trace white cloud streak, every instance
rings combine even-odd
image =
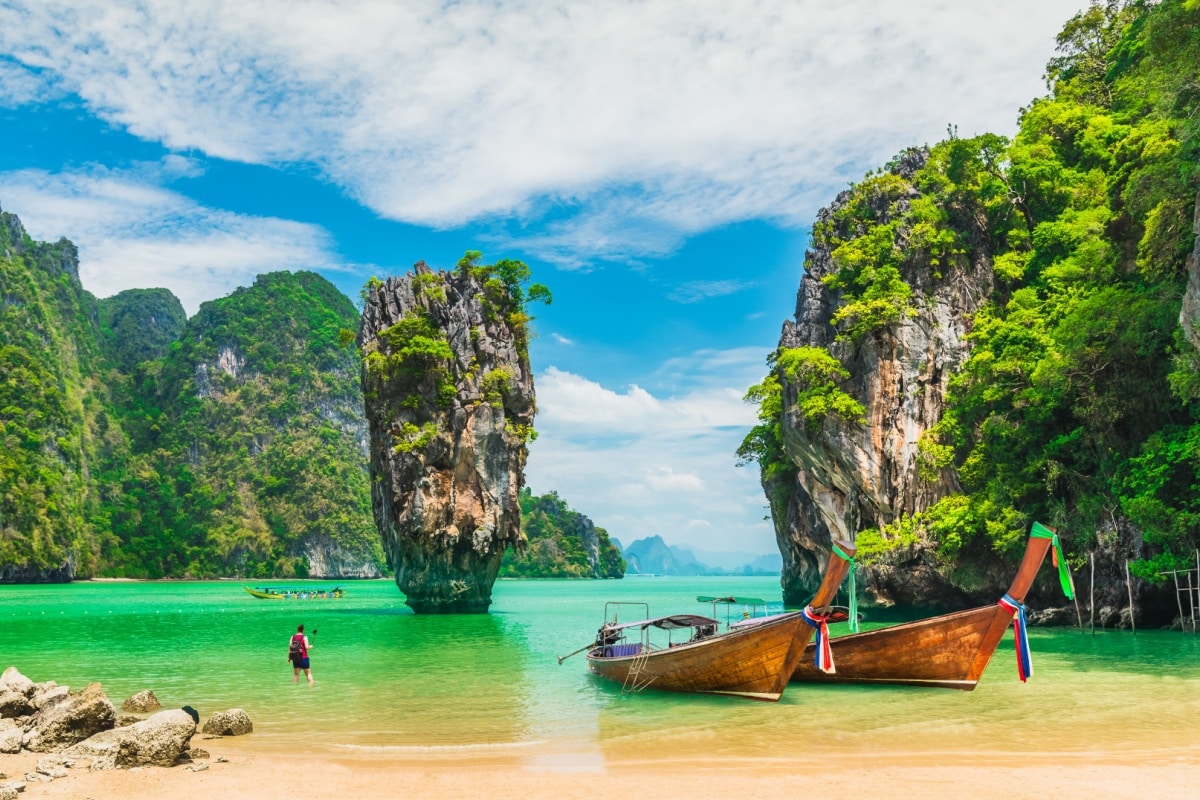
[[[0,173],[0,194],[7,208],[15,209],[32,238],[51,242],[65,235],[79,247],[81,282],[92,293],[103,298],[129,288],[167,287],[178,296],[190,316],[202,302],[250,284],[258,274],[277,270],[342,269],[334,260],[329,234],[319,227],[281,219],[240,215],[201,206],[188,198],[155,185],[154,175],[189,171],[188,161],[173,158],[161,165],[146,165],[127,173],[97,168],[86,172],[52,174],[37,170]]]
[[[75,91],[96,114],[146,139],[229,159],[265,164],[312,163],[351,195],[390,219],[445,228],[487,218],[538,218],[550,207],[569,210],[565,221],[522,242],[528,249],[572,267],[593,258],[669,253],[687,235],[732,221],[762,217],[802,228],[834,189],[908,145],[937,140],[951,122],[964,134],[1013,130],[1017,109],[1044,90],[1039,78],[1061,24],[1084,4],[1079,0],[1012,0],[1008,2],[755,0],[568,1],[410,0],[402,3],[271,0],[180,3],[175,0],[12,0],[0,7],[0,56],[25,66],[17,97],[30,97],[29,79],[41,70],[46,92]]]

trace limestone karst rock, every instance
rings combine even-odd
[[[784,322],[779,348],[815,347],[827,350],[850,372],[843,389],[865,407],[865,420],[851,424],[830,418],[812,426],[796,409],[797,385],[783,377],[782,447],[795,469],[764,481],[784,562],[783,583],[785,601],[804,604],[818,583],[833,539],[853,540],[856,533],[923,510],[959,488],[950,469],[935,481],[916,480],[919,439],[942,415],[949,378],[969,354],[966,339],[971,315],[990,294],[992,275],[987,247],[976,248],[974,260],[959,260],[942,269],[955,274],[934,279],[935,268],[919,249],[906,254],[902,277],[913,289],[914,314],[854,340],[838,339],[833,320],[842,297],[821,281],[835,269],[831,250],[818,243],[807,254],[794,319]],[[897,553],[897,564],[859,573],[875,599],[884,603],[917,601],[931,606],[956,604],[955,589],[941,579],[926,553]],[[911,180],[929,155],[922,149],[909,149],[893,163],[892,172],[906,189],[898,199],[880,197],[872,216],[881,226],[903,212],[919,194]],[[842,192],[830,207],[819,211],[817,226],[836,226],[837,211],[850,201],[850,192]],[[980,231],[966,232],[982,243]]]
[[[363,384],[369,432],[373,511],[395,579],[409,606],[419,613],[485,613],[505,548],[523,544],[518,500],[535,409],[533,381],[527,354],[527,332],[520,273],[508,268],[525,265],[513,261],[482,268],[469,255],[453,273],[434,272],[421,261],[407,275],[368,285],[359,340],[364,359]]]

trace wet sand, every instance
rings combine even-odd
[[[646,753],[613,757],[594,753],[542,755],[481,754],[429,757],[356,751],[343,755],[263,752],[250,736],[215,740],[198,735],[192,744],[212,754],[201,772],[184,766],[92,772],[76,767],[65,778],[28,784],[22,800],[140,798],[151,800],[185,797],[256,798],[260,800],[412,798],[517,798],[524,800],[612,797],[689,798],[784,798],[801,797],[930,798],[1013,799],[1194,797],[1200,786],[1200,755],[1187,748],[1161,747],[1142,753],[1041,753],[1034,757],[1007,755],[999,741],[995,753],[913,754],[881,747],[869,757],[786,758],[745,756],[712,758],[702,753]],[[12,781],[33,770],[41,754],[0,755],[0,768]]]

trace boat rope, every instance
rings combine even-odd
[[[1052,545],[1051,559],[1053,564],[1059,571],[1060,584],[1065,596],[1069,600],[1073,600],[1075,596],[1073,582],[1057,532],[1036,521],[1032,523],[1030,534],[1031,537],[1051,539]]]
[[[1014,599],[1006,593],[998,604],[1012,615],[1014,631],[1014,638],[1019,678],[1024,683],[1032,674],[1031,654],[1027,634],[1027,619],[1025,606]]]
[[[832,548],[834,553],[848,562],[848,595],[849,627],[852,632],[859,632],[859,626],[856,589],[856,563],[853,557],[845,553],[834,541]]]
[[[807,606],[802,613],[804,621],[816,630],[815,652],[814,665],[821,671],[828,674],[835,674],[835,669],[829,635],[827,621],[829,615],[818,615],[811,606]]]

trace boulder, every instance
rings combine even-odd
[[[14,667],[8,667],[0,677],[0,718],[14,718],[31,714],[35,710],[30,701],[35,685],[31,680],[23,675]]]
[[[0,718],[6,718],[11,719],[32,714],[34,709],[26,695],[12,691],[0,690]]]
[[[0,719],[0,753],[7,754],[14,754],[20,752],[22,745],[23,729],[16,724],[13,720],[7,719]]]
[[[184,710],[176,709],[157,713],[147,719],[130,726],[103,731],[65,750],[63,754],[75,757],[91,757],[93,769],[130,768],[144,766],[172,766],[188,748],[197,726],[194,721]]]
[[[137,713],[148,713],[160,710],[161,705],[154,693],[150,690],[146,689],[135,694],[122,703],[121,709],[126,712]]]
[[[35,769],[38,774],[54,779],[62,778],[68,775],[67,769],[75,763],[73,759],[66,759],[56,756],[51,757],[44,757],[38,760]]]
[[[35,712],[66,699],[70,694],[69,687],[57,685],[53,680],[42,683],[34,684],[33,691],[30,697],[30,704]]]
[[[34,685],[33,681],[20,673],[16,667],[8,667],[0,676],[0,692],[7,691],[13,691],[29,697],[32,692]]]
[[[231,736],[247,734],[252,732],[253,728],[251,720],[243,709],[237,708],[222,712],[214,712],[203,726],[203,733],[220,736]]]
[[[23,748],[36,752],[56,752],[86,739],[101,731],[111,729],[115,722],[115,709],[104,693],[99,683],[92,683],[76,694],[60,698],[57,702],[45,705],[31,718],[23,737]]]

